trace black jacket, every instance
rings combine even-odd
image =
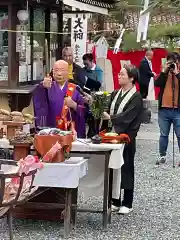
[[[120,134],[123,133],[128,134],[128,135],[131,139],[136,138],[137,134],[139,130],[142,119],[142,111],[143,103],[141,95],[137,92],[133,95],[133,96],[127,103],[124,108],[122,113],[111,116],[112,125],[114,126],[116,133]],[[111,95],[111,98],[109,106],[108,113],[110,113],[110,107],[112,102],[116,95],[118,91],[119,90],[115,90]],[[102,126],[102,130],[107,129],[108,127],[108,121],[106,120],[104,120]]]
[[[83,68],[75,63],[73,63],[73,65],[74,79],[71,81],[78,85],[82,88],[85,86],[86,82],[85,72]]]
[[[149,85],[150,80],[153,76],[154,78],[154,74],[153,74],[148,62],[149,61],[145,58],[140,62],[139,71],[139,83],[145,85]]]
[[[155,86],[160,88],[160,90],[158,98],[159,104],[159,108],[161,108],[162,104],[162,99],[164,91],[168,77],[168,73],[161,72],[159,76],[154,82],[154,84]],[[180,73],[176,75],[176,76],[179,81],[179,86],[178,101],[178,106],[180,109]]]

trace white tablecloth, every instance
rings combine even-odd
[[[71,188],[77,188],[79,184],[79,180],[87,174],[88,165],[87,163],[87,159],[85,159],[81,157],[72,157],[69,159],[62,163],[44,163],[44,166],[37,174],[34,181],[34,186],[43,187],[52,187]]]
[[[124,148],[124,144],[105,144],[107,143],[101,144],[96,144],[88,143],[88,140],[81,139],[77,139],[77,141],[72,143],[72,148],[71,152],[76,151],[87,153],[85,152],[89,151],[95,154],[97,150],[98,151],[107,151],[112,150],[109,163],[109,168],[111,168],[114,170],[113,173],[113,190],[112,197],[116,199],[118,199],[120,195],[121,175],[121,168],[124,163],[123,154]],[[92,179],[93,182],[93,180],[98,181],[99,175],[96,178],[92,170],[92,175],[90,179],[89,177],[89,181]],[[100,157],[98,155],[98,160],[96,156],[96,161],[99,161]],[[89,182],[90,186],[93,183]]]

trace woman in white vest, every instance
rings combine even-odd
[[[136,91],[135,81],[138,81],[138,72],[135,66],[131,65],[125,65],[121,70],[118,77],[121,88],[119,90],[115,90],[111,95],[111,100],[109,108],[109,111],[104,113],[104,119],[111,121],[112,131],[119,134],[125,133],[129,136],[131,141],[130,144],[126,144],[124,148],[123,159],[124,157],[124,164],[121,169],[121,187],[124,191],[124,196],[121,200],[121,194],[112,199],[112,210],[117,211],[121,214],[127,214],[131,212],[132,208],[134,189],[134,158],[136,150],[136,137],[140,127],[141,121],[141,116],[142,108],[143,104],[141,95]],[[106,128],[108,125],[108,121],[104,121],[103,128]]]

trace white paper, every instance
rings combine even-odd
[[[126,65],[132,64],[131,63],[131,61],[129,60],[120,60],[121,68],[122,68]]]
[[[19,66],[19,82],[26,82],[28,80],[27,77],[28,74],[27,69],[28,69],[26,65],[23,65]]]
[[[23,132],[27,134],[30,133],[30,124],[27,124],[23,125]]]

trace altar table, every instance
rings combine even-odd
[[[121,166],[124,164],[123,157],[124,144],[109,144],[105,143],[97,144],[90,143],[89,140],[85,139],[77,139],[76,141],[72,143],[72,148],[70,153],[72,156],[83,157],[87,154],[90,156],[95,155],[93,154],[104,156],[105,158],[104,170],[103,197],[103,209],[101,210],[89,209],[82,208],[84,209],[77,209],[77,211],[83,212],[102,213],[103,217],[103,229],[106,230],[108,226],[108,223],[111,223],[111,203],[114,178],[113,180],[113,173],[115,169],[119,174],[118,173],[119,187],[119,192],[120,190],[120,182],[121,176],[120,178]],[[77,193],[76,191],[76,195],[77,197]],[[32,150],[33,152],[33,147]]]
[[[39,187],[35,194],[31,196],[28,202],[23,205],[23,209],[26,211],[27,209],[32,208],[35,212],[35,209],[40,210],[46,211],[52,209],[56,209],[60,216],[61,217],[60,209],[64,209],[63,213],[64,223],[64,237],[67,238],[71,232],[72,222],[75,227],[76,221],[77,205],[72,203],[72,195],[73,189],[77,189],[79,184],[80,179],[84,177],[87,173],[87,159],[80,157],[71,157],[71,158],[62,163],[44,163],[44,167],[38,172],[34,180],[33,185]],[[49,189],[57,194],[61,199],[60,189],[65,189],[65,204],[61,204],[60,202],[53,202],[53,198],[51,202],[52,203],[46,202],[46,199],[41,199],[41,201],[31,201],[39,195],[44,193],[48,191]]]
[[[91,156],[95,154],[97,155],[101,155],[105,157],[104,174],[104,183],[103,204],[103,210],[88,209],[82,208],[84,209],[78,209],[78,211],[83,212],[87,212],[102,213],[103,217],[103,229],[106,230],[108,226],[108,223],[111,223],[111,205],[113,181],[113,169],[117,169],[119,173],[121,170],[121,166],[124,164],[123,157],[124,144],[109,144],[105,143],[97,144],[89,143],[89,140],[83,139],[77,139],[77,141],[73,142],[71,151],[72,157],[74,153],[77,156],[83,156],[87,154]],[[120,175],[119,177],[119,192],[120,190]]]

